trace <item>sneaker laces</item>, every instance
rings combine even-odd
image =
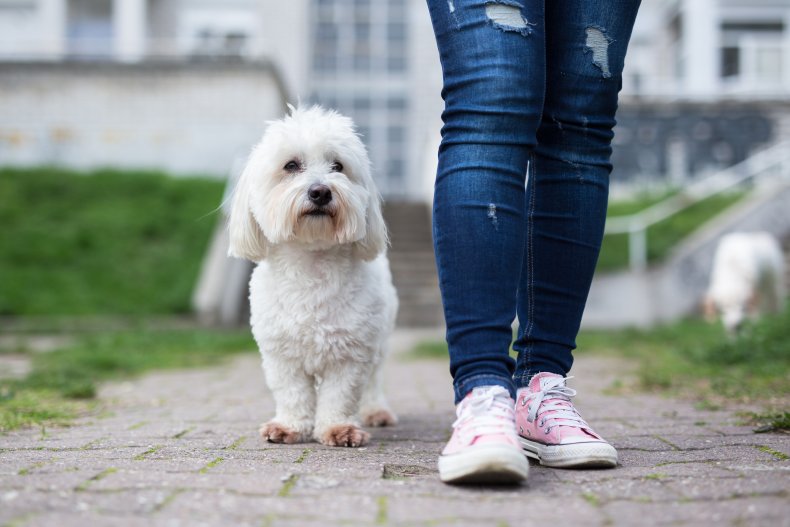
[[[566,386],[565,382],[574,377],[570,376],[565,378],[559,377],[547,380],[541,390],[529,394],[521,400],[521,406],[527,406],[527,421],[532,422],[540,416],[552,412],[541,419],[538,423],[540,427],[546,426],[544,432],[548,434],[554,426],[568,426],[578,428],[590,428],[574,407],[570,399],[578,393],[573,389]]]
[[[515,419],[514,404],[507,389],[500,386],[490,386],[492,387],[478,388],[473,390],[471,395],[462,401],[456,409],[457,418],[451,426],[465,436],[470,433],[472,438],[484,435],[505,433],[511,435],[515,435]]]

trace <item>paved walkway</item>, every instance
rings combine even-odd
[[[388,367],[389,394],[402,422],[395,428],[374,430],[371,445],[360,449],[330,448],[315,444],[281,446],[263,443],[257,436],[257,425],[269,417],[274,405],[265,388],[256,356],[250,354],[213,369],[152,374],[132,382],[107,386],[102,393],[111,412],[107,416],[87,418],[70,428],[20,431],[0,437],[0,526],[71,526],[134,525],[147,526],[244,525],[257,526],[410,525],[440,526],[609,525],[789,525],[790,435],[755,434],[727,412],[698,411],[689,404],[646,395],[612,397],[602,393],[615,379],[613,361],[581,356],[574,369],[582,414],[619,449],[621,466],[613,470],[583,471],[549,469],[533,464],[527,485],[502,488],[450,487],[438,482],[435,463],[453,420],[450,380],[444,361],[408,361],[395,353]],[[413,335],[399,332],[395,344],[402,350],[408,347]]]

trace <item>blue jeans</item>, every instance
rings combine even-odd
[[[427,0],[443,68],[445,106],[433,212],[434,245],[447,327],[447,340],[457,403],[475,386],[498,384],[512,391],[527,384],[533,374],[543,371],[566,375],[572,364],[572,353],[601,244],[607,207],[611,144],[624,58],[640,0]],[[508,355],[512,337],[511,324],[517,314],[520,329],[512,347],[519,353],[517,362]]]

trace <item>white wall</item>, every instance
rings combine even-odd
[[[47,58],[58,57],[64,52],[65,8],[65,0],[20,0],[0,8],[0,59],[11,57],[18,59],[31,58]]]
[[[42,64],[0,65],[0,165],[30,165],[53,164],[76,168],[107,166],[162,169],[175,173],[196,173],[226,176],[236,157],[246,155],[262,133],[265,121],[281,115],[283,110],[282,95],[270,71],[264,65],[193,65],[173,63],[157,65]]]
[[[258,52],[274,60],[283,77],[287,91],[294,104],[298,99],[307,100],[311,94],[311,84],[310,71],[312,43],[311,26],[311,16],[309,10],[310,0],[290,0],[286,2],[271,0],[260,0],[257,14],[261,37]]]

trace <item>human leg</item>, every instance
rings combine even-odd
[[[456,403],[477,386],[500,385],[515,395],[512,379],[514,364],[508,353],[524,244],[524,182],[529,154],[536,141],[535,135],[540,120],[544,87],[544,53],[543,2],[492,4],[483,0],[428,0],[443,69],[445,109],[434,202],[434,243],[446,322]]]
[[[534,373],[547,371],[565,376],[570,369],[575,342],[601,244],[606,213],[612,137],[624,59],[639,0],[575,0],[546,3],[546,98],[537,135],[537,144],[532,157],[525,201],[525,226],[524,265],[519,284],[518,301],[519,332],[514,347],[519,354],[514,380],[517,387],[526,387]]]
[[[510,0],[497,5],[480,0],[428,0],[443,68],[445,109],[434,202],[434,242],[447,328],[447,338],[457,406],[454,432],[439,460],[440,479],[446,482],[504,483],[521,481],[527,476],[528,464],[520,450],[515,425],[513,372],[514,362],[508,355],[522,255],[524,182],[529,153],[533,145],[542,107],[544,66],[542,0],[526,5]]]
[[[517,387],[516,422],[525,452],[545,465],[559,467],[611,467],[617,464],[617,452],[582,419],[570,399],[577,393],[566,385],[565,376],[571,367],[576,338],[602,240],[608,194],[611,143],[624,58],[639,0],[574,0],[566,2],[549,2],[546,7],[547,59],[547,79],[546,98],[530,170],[525,202],[526,216],[525,261],[518,292],[519,335],[513,347],[520,353],[514,378]]]

